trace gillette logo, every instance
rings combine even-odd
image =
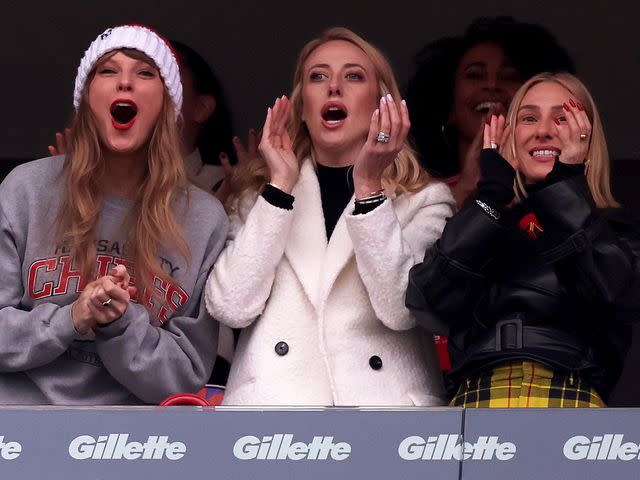
[[[4,460],[13,460],[19,457],[22,452],[22,445],[17,442],[5,442],[3,435],[0,435],[0,457]]]
[[[573,436],[566,441],[563,448],[563,453],[566,458],[570,460],[617,460],[628,461],[636,459],[640,459],[640,444],[632,442],[623,442],[624,434],[605,434],[593,436],[591,439],[585,436]]]
[[[479,436],[475,443],[465,442],[460,434],[441,434],[437,436],[430,436],[426,439],[420,436],[411,436],[406,438],[399,444],[398,451],[399,456],[404,460],[490,460],[494,459],[505,461],[514,458],[516,451],[516,445],[511,442],[498,442],[498,436]]]
[[[168,442],[168,436],[161,436],[153,435],[148,437],[146,442],[128,442],[129,434],[110,434],[98,436],[97,439],[89,435],[81,435],[72,440],[68,449],[69,455],[76,460],[85,460],[89,459],[96,460],[135,460],[139,459],[148,460],[160,460],[164,458],[171,460],[179,460],[186,454],[186,445],[181,442]]]
[[[347,459],[351,452],[351,444],[344,442],[333,443],[333,436],[314,436],[310,443],[298,442],[293,442],[293,434],[275,434],[271,436],[265,436],[261,439],[255,436],[243,436],[236,441],[233,448],[234,456],[241,460],[325,460],[329,458],[338,461]]]

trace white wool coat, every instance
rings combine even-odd
[[[244,222],[232,214],[230,237],[207,282],[206,305],[212,315],[221,322],[234,328],[242,328],[223,403],[230,405],[343,405],[368,406],[443,405],[444,397],[441,376],[431,335],[416,327],[416,322],[404,303],[409,269],[423,258],[426,249],[436,241],[453,211],[454,200],[447,186],[441,183],[431,183],[418,193],[400,195],[365,214],[353,215],[353,201],[349,202],[327,242],[319,185],[313,164],[307,159],[302,165],[299,179],[292,193],[296,199],[292,211],[275,207],[260,196],[247,209]]]

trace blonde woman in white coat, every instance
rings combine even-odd
[[[424,252],[440,235],[455,203],[449,190],[441,183],[430,182],[406,142],[410,119],[388,62],[378,50],[349,30],[334,27],[306,45],[298,58],[291,101],[283,96],[268,111],[259,148],[262,158],[238,168],[234,182],[235,192],[228,201],[233,231],[207,282],[206,306],[214,317],[233,328],[242,328],[223,403],[234,405],[357,405],[361,406],[440,405],[445,402],[440,373],[431,337],[414,328],[417,323],[403,304],[409,269],[423,258]]]

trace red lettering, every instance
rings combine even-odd
[[[36,279],[38,272],[41,268],[45,268],[46,272],[52,272],[56,270],[57,264],[57,258],[52,258],[34,262],[30,267],[29,270],[28,280],[29,294],[32,298],[37,299],[49,296],[51,295],[53,287],[53,282],[45,282],[41,290],[37,291],[35,289],[36,283]]]
[[[161,287],[166,290],[165,300],[165,304],[160,310],[158,315],[161,322],[163,323],[168,320],[167,315],[169,312],[165,305],[169,305],[172,314],[179,308],[185,304],[188,301],[189,297],[183,289],[171,283],[167,285],[164,281]]]
[[[59,257],[59,263],[63,266],[58,285],[53,291],[53,295],[59,295],[67,293],[69,281],[74,278],[77,279],[76,293],[82,291],[86,285],[86,281],[82,279],[79,271],[71,268],[72,261],[70,255]]]
[[[98,264],[97,273],[97,277],[100,278],[107,275],[109,266],[114,260],[113,256],[103,255],[97,255],[96,259]]]

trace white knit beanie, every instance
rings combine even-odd
[[[76,77],[73,100],[75,109],[79,107],[83,90],[88,76],[96,62],[105,54],[111,51],[126,48],[134,49],[143,53],[153,60],[158,68],[167,90],[174,104],[176,119],[180,113],[182,102],[182,87],[177,59],[171,45],[155,31],[148,27],[141,25],[125,25],[107,29],[94,40],[86,51],[80,63]]]

